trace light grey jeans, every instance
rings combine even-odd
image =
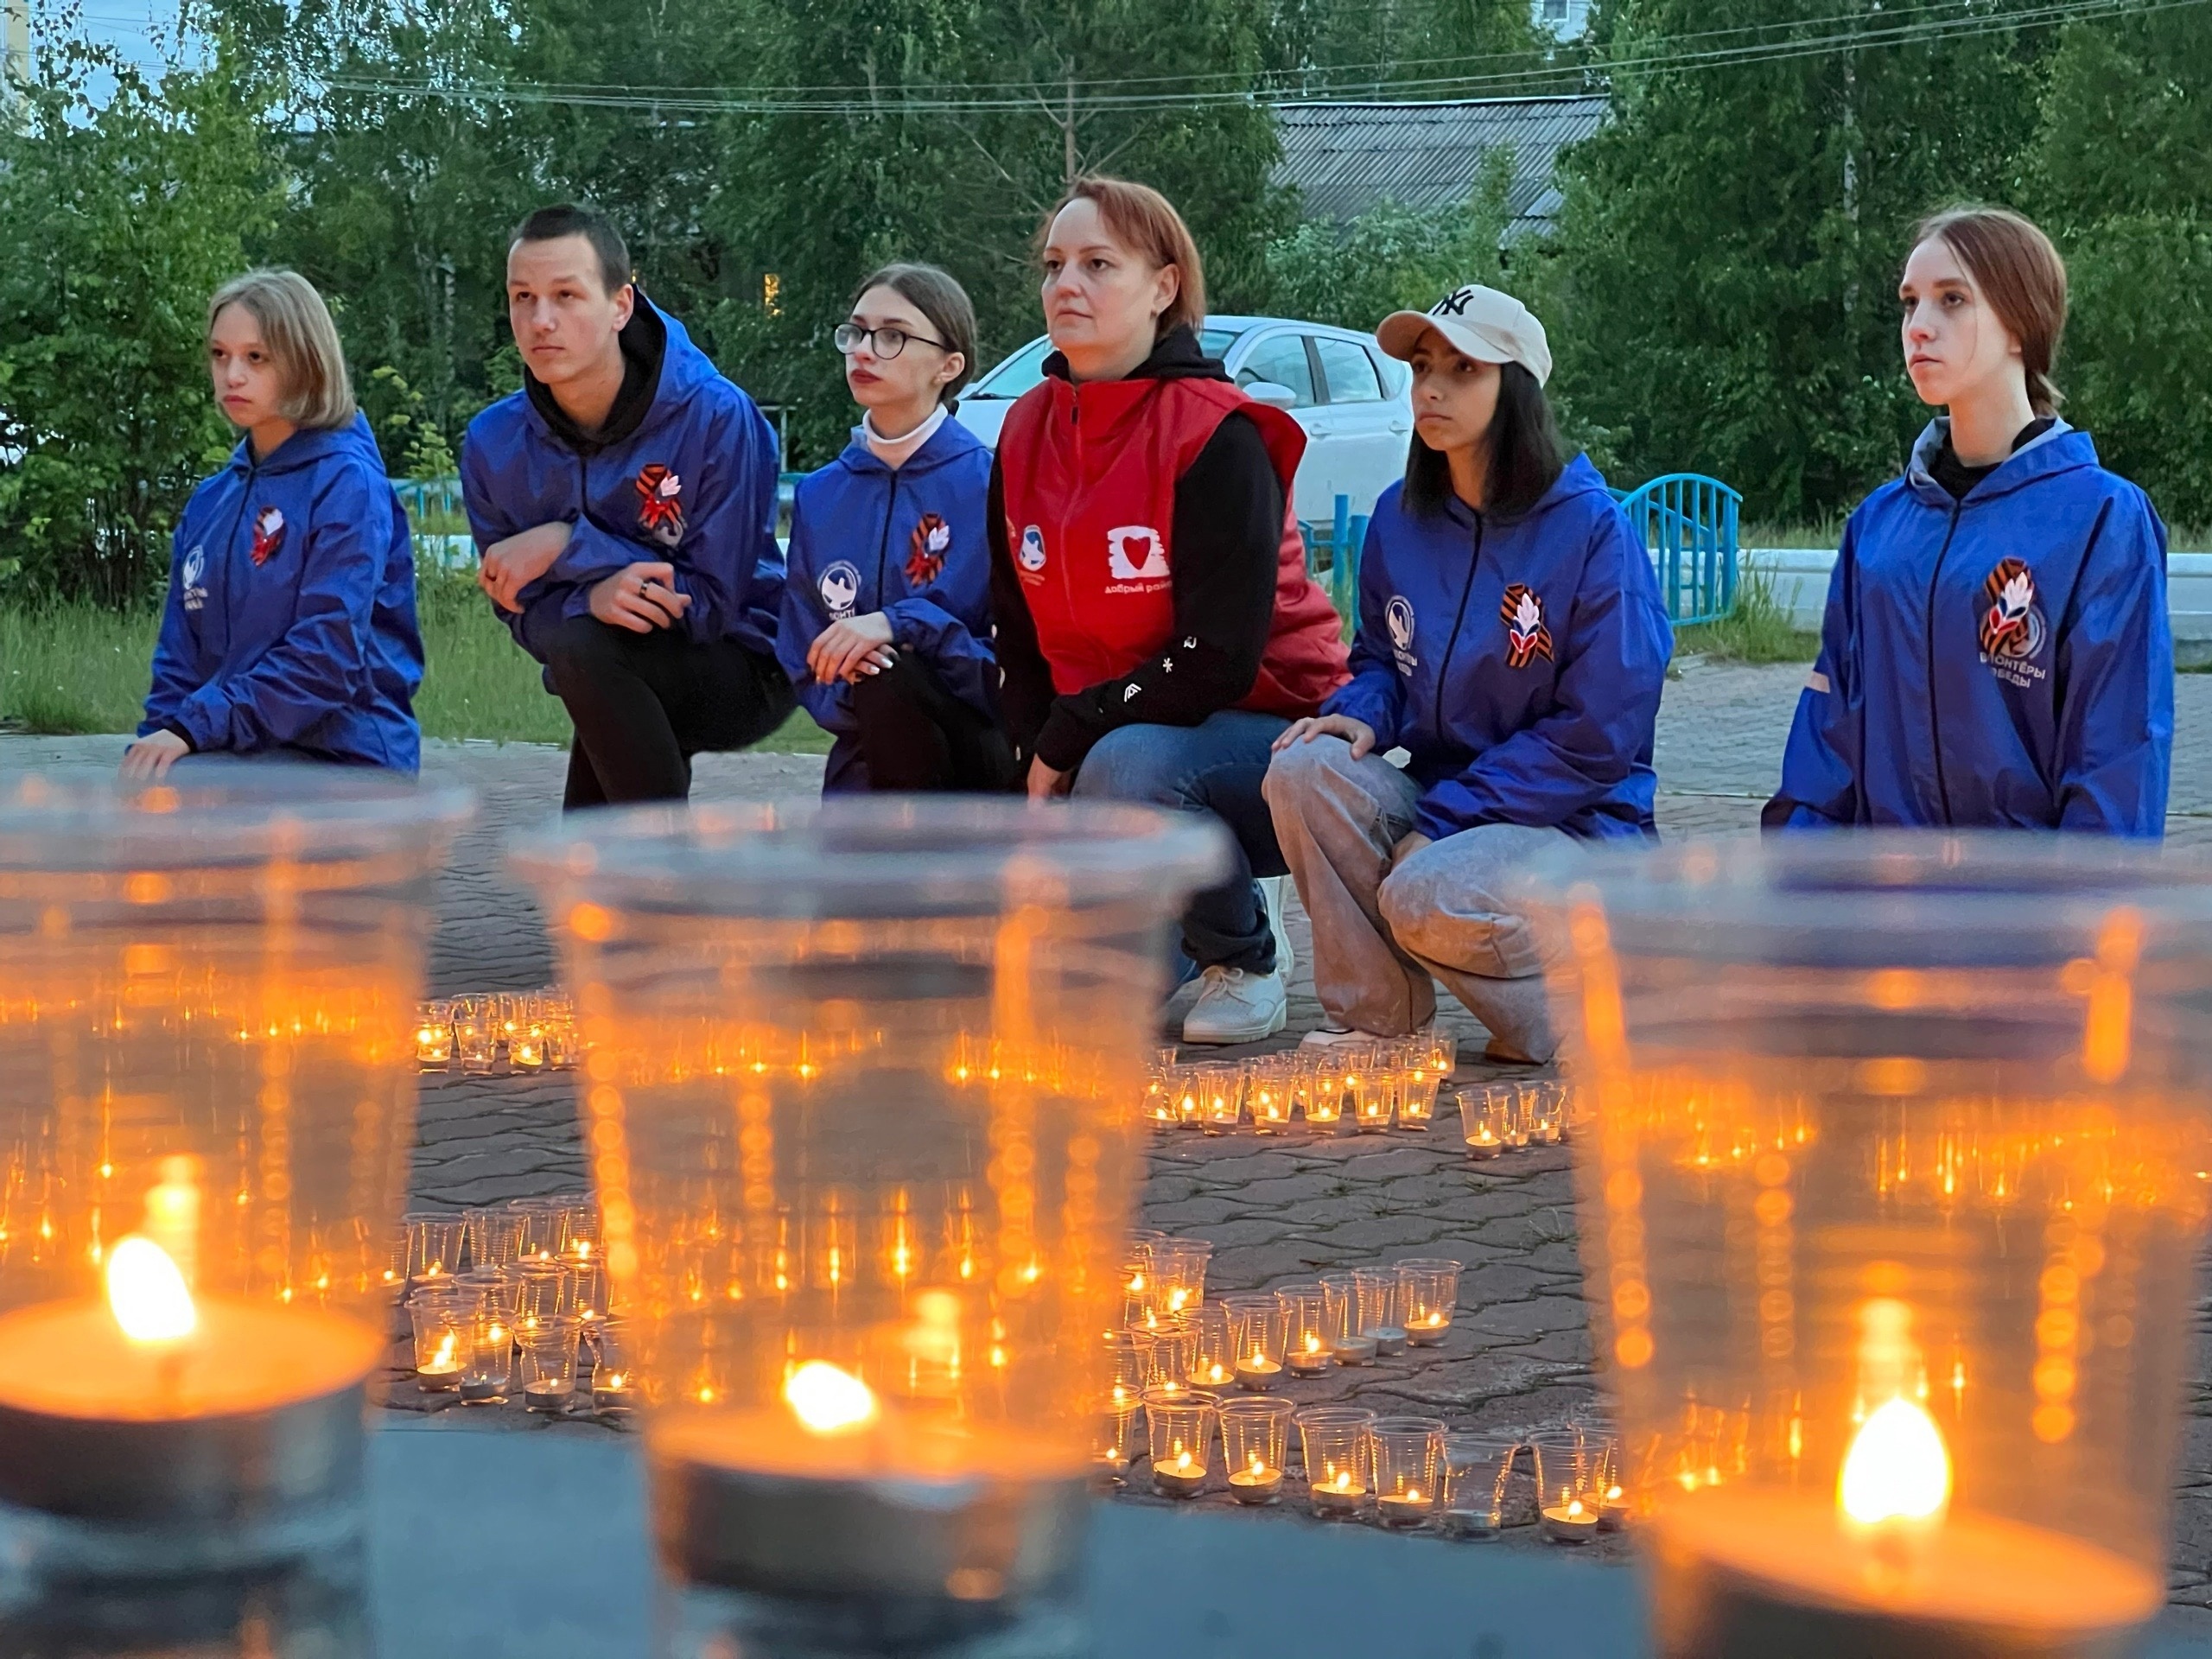
[[[1539,855],[1573,841],[1560,830],[1508,824],[1479,825],[1422,848],[1385,874],[1391,848],[1414,829],[1420,785],[1375,753],[1354,760],[1345,741],[1324,735],[1275,754],[1262,785],[1281,849],[1312,923],[1314,982],[1324,1010],[1334,1023],[1389,1035],[1404,1034],[1429,1022],[1434,1013],[1433,975],[1491,1032],[1496,1057],[1546,1063],[1557,1050],[1543,989],[1541,957],[1530,926],[1497,897],[1503,880]]]

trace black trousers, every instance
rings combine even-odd
[[[883,792],[995,792],[1011,789],[1017,777],[1011,743],[998,724],[953,694],[932,668],[911,652],[900,652],[889,670],[856,677],[851,686],[851,705],[869,789]]]
[[[561,619],[542,635],[550,679],[575,726],[564,798],[564,810],[632,802],[688,799],[694,753],[744,748],[773,732],[791,714],[796,700],[787,677],[772,656],[753,652],[734,641],[696,644],[675,628],[640,634],[586,617]]]

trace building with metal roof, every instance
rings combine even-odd
[[[1561,200],[1553,177],[1560,150],[1595,133],[1605,117],[1609,100],[1599,95],[1408,103],[1296,103],[1274,105],[1282,151],[1274,181],[1297,188],[1308,215],[1346,223],[1387,198],[1409,209],[1433,210],[1465,202],[1486,157],[1500,145],[1510,146],[1513,158],[1507,240],[1549,230]]]

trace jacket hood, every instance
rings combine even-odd
[[[1610,506],[1614,499],[1601,474],[1583,453],[1578,453],[1564,467],[1550,486],[1527,512],[1507,521],[1498,518],[1492,522],[1530,523],[1579,499],[1596,495]],[[1447,497],[1445,508],[1455,522],[1471,529],[1476,519],[1476,512],[1453,494]]]
[[[1127,379],[1201,379],[1226,380],[1230,378],[1221,359],[1205,356],[1194,329],[1183,324],[1160,339],[1147,358],[1127,376]],[[1056,350],[1045,359],[1041,372],[1065,380],[1072,379],[1064,354]]]
[[[625,359],[625,380],[606,423],[596,432],[586,433],[563,410],[549,388],[524,368],[524,388],[531,411],[546,434],[576,453],[588,455],[619,445],[645,427],[664,419],[702,385],[718,377],[718,372],[677,320],[658,309],[640,289],[636,293],[632,315],[617,339]]]
[[[382,474],[385,467],[365,416],[358,411],[348,426],[329,429],[301,428],[256,467],[246,439],[242,435],[228,463],[231,471],[241,474],[257,470],[264,478],[303,469],[340,456],[364,461]]]
[[[949,416],[923,445],[908,457],[899,471],[902,476],[912,476],[937,470],[986,447],[967,427]],[[889,474],[892,470],[859,436],[854,437],[838,456],[837,463],[853,473]]]
[[[2010,454],[1967,493],[1964,502],[1987,500],[2050,477],[2083,467],[2095,467],[2100,463],[2090,435],[2056,418],[2050,428]],[[1939,416],[1930,421],[1914,443],[1905,476],[1907,486],[1919,499],[1949,512],[1954,504],[1953,499],[1933,477],[1932,464],[1950,435],[1949,417]]]

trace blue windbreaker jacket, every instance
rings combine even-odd
[[[485,408],[468,426],[461,467],[465,501],[478,551],[535,525],[560,520],[574,525],[571,537],[555,565],[520,594],[522,613],[499,612],[525,650],[544,660],[530,635],[544,620],[588,615],[590,586],[634,562],[671,563],[674,585],[693,600],[680,626],[698,643],[734,639],[754,652],[772,653],[785,560],[775,537],[778,450],[774,433],[747,395],[720,373],[674,318],[658,311],[666,335],[657,391],[644,420],[632,435],[586,457],[558,438],[523,391]]]
[[[200,751],[251,754],[281,750],[414,773],[420,765],[420,732],[410,702],[423,674],[410,530],[365,417],[343,429],[300,429],[257,464],[242,440],[228,465],[194,490],[175,533],[169,587],[140,735],[173,728]]]
[[[995,720],[997,673],[990,640],[987,505],[992,454],[965,426],[950,418],[894,473],[857,435],[835,461],[802,479],[797,486],[777,647],[779,659],[815,721],[836,736],[824,779],[829,792],[868,787],[855,731],[849,685],[817,683],[806,667],[808,648],[834,620],[883,610],[898,647],[921,657],[959,699]]]
[[[1360,617],[1350,661],[1354,677],[1324,704],[1324,712],[1352,715],[1375,728],[1378,751],[1402,746],[1412,754],[1408,772],[1422,786],[1416,827],[1433,840],[1486,823],[1557,827],[1580,839],[1656,836],[1652,756],[1656,719],[1673,641],[1650,563],[1594,466],[1579,455],[1528,514],[1511,519],[1475,512],[1452,499],[1442,517],[1414,518],[1402,510],[1400,484],[1383,492],[1370,524],[1360,567]]]
[[[2101,467],[2089,435],[2061,423],[2012,454],[1957,502],[1927,472],[1947,435],[1939,420],[1917,440],[1907,475],[1875,491],[1851,516],[1831,579],[1820,656],[1796,709],[1777,793],[1763,815],[1767,826],[1882,825],[2075,829],[2154,838],[2163,834],[2173,725],[2172,649],[2165,601],[2166,531],[2142,490]]]

